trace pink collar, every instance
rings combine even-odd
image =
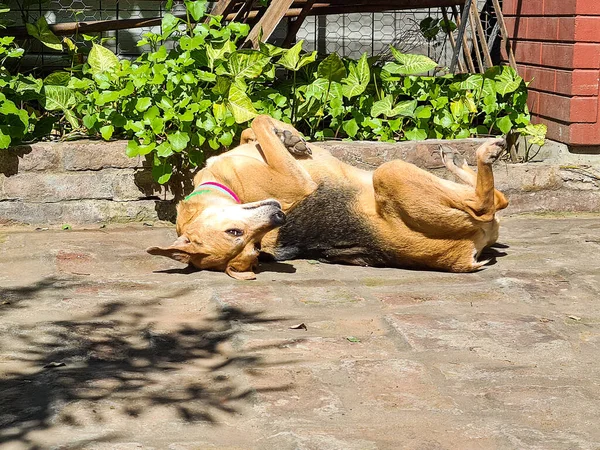
[[[234,193],[231,189],[224,185],[216,182],[204,182],[197,187],[192,193],[185,197],[185,201],[189,200],[193,196],[207,193],[211,192],[211,189],[219,191],[227,194],[233,198],[238,204],[242,203],[238,196]]]

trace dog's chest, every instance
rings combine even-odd
[[[316,191],[287,213],[287,223],[279,229],[274,255],[277,260],[286,260],[298,258],[316,259],[331,262],[376,266],[389,265],[392,259],[366,217],[357,212],[356,203],[357,191],[350,187],[321,184]]]

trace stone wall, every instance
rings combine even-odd
[[[40,143],[0,151],[0,224],[25,223],[39,225],[82,224],[139,221],[174,220],[174,195],[167,189],[154,182],[143,158],[130,159],[125,154],[125,142],[76,141],[61,143]],[[508,195],[511,201],[508,213],[563,211],[600,212],[600,155],[581,156],[553,151],[544,155],[547,163],[509,164],[498,162],[495,170],[497,186]],[[475,149],[484,141],[480,139],[466,139],[458,141],[432,141],[395,143],[357,142],[333,142],[323,143],[336,157],[361,168],[372,170],[384,162],[394,159],[403,159],[444,177],[449,177],[439,157],[439,145],[455,147],[473,165]]]

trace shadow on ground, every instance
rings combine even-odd
[[[81,320],[65,320],[3,326],[5,337],[0,342],[0,350],[9,357],[18,369],[4,373],[0,381],[0,445],[18,441],[32,449],[40,448],[31,437],[32,433],[59,425],[86,426],[127,418],[137,418],[152,412],[154,408],[167,408],[177,421],[217,423],[220,416],[240,413],[240,406],[259,391],[240,386],[227,372],[227,368],[247,365],[257,369],[264,365],[261,356],[237,353],[230,345],[245,324],[257,324],[282,320],[277,318],[265,318],[262,313],[250,313],[234,308],[217,311],[197,326],[182,325],[175,320],[167,331],[156,329],[150,309],[164,297],[147,299],[142,304],[126,299],[105,303]],[[29,286],[0,290],[0,299],[4,299],[3,311],[14,308],[35,308],[35,301],[58,290],[77,287],[77,281],[48,278]],[[172,299],[186,295],[188,288],[168,295]],[[273,386],[265,391],[284,391],[290,386]],[[107,434],[103,439],[108,441],[119,436]]]

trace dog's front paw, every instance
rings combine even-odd
[[[303,157],[310,156],[312,153],[305,140],[301,136],[294,134],[288,130],[283,130],[275,128],[274,127],[274,131],[284,145],[291,154],[298,157]]]

